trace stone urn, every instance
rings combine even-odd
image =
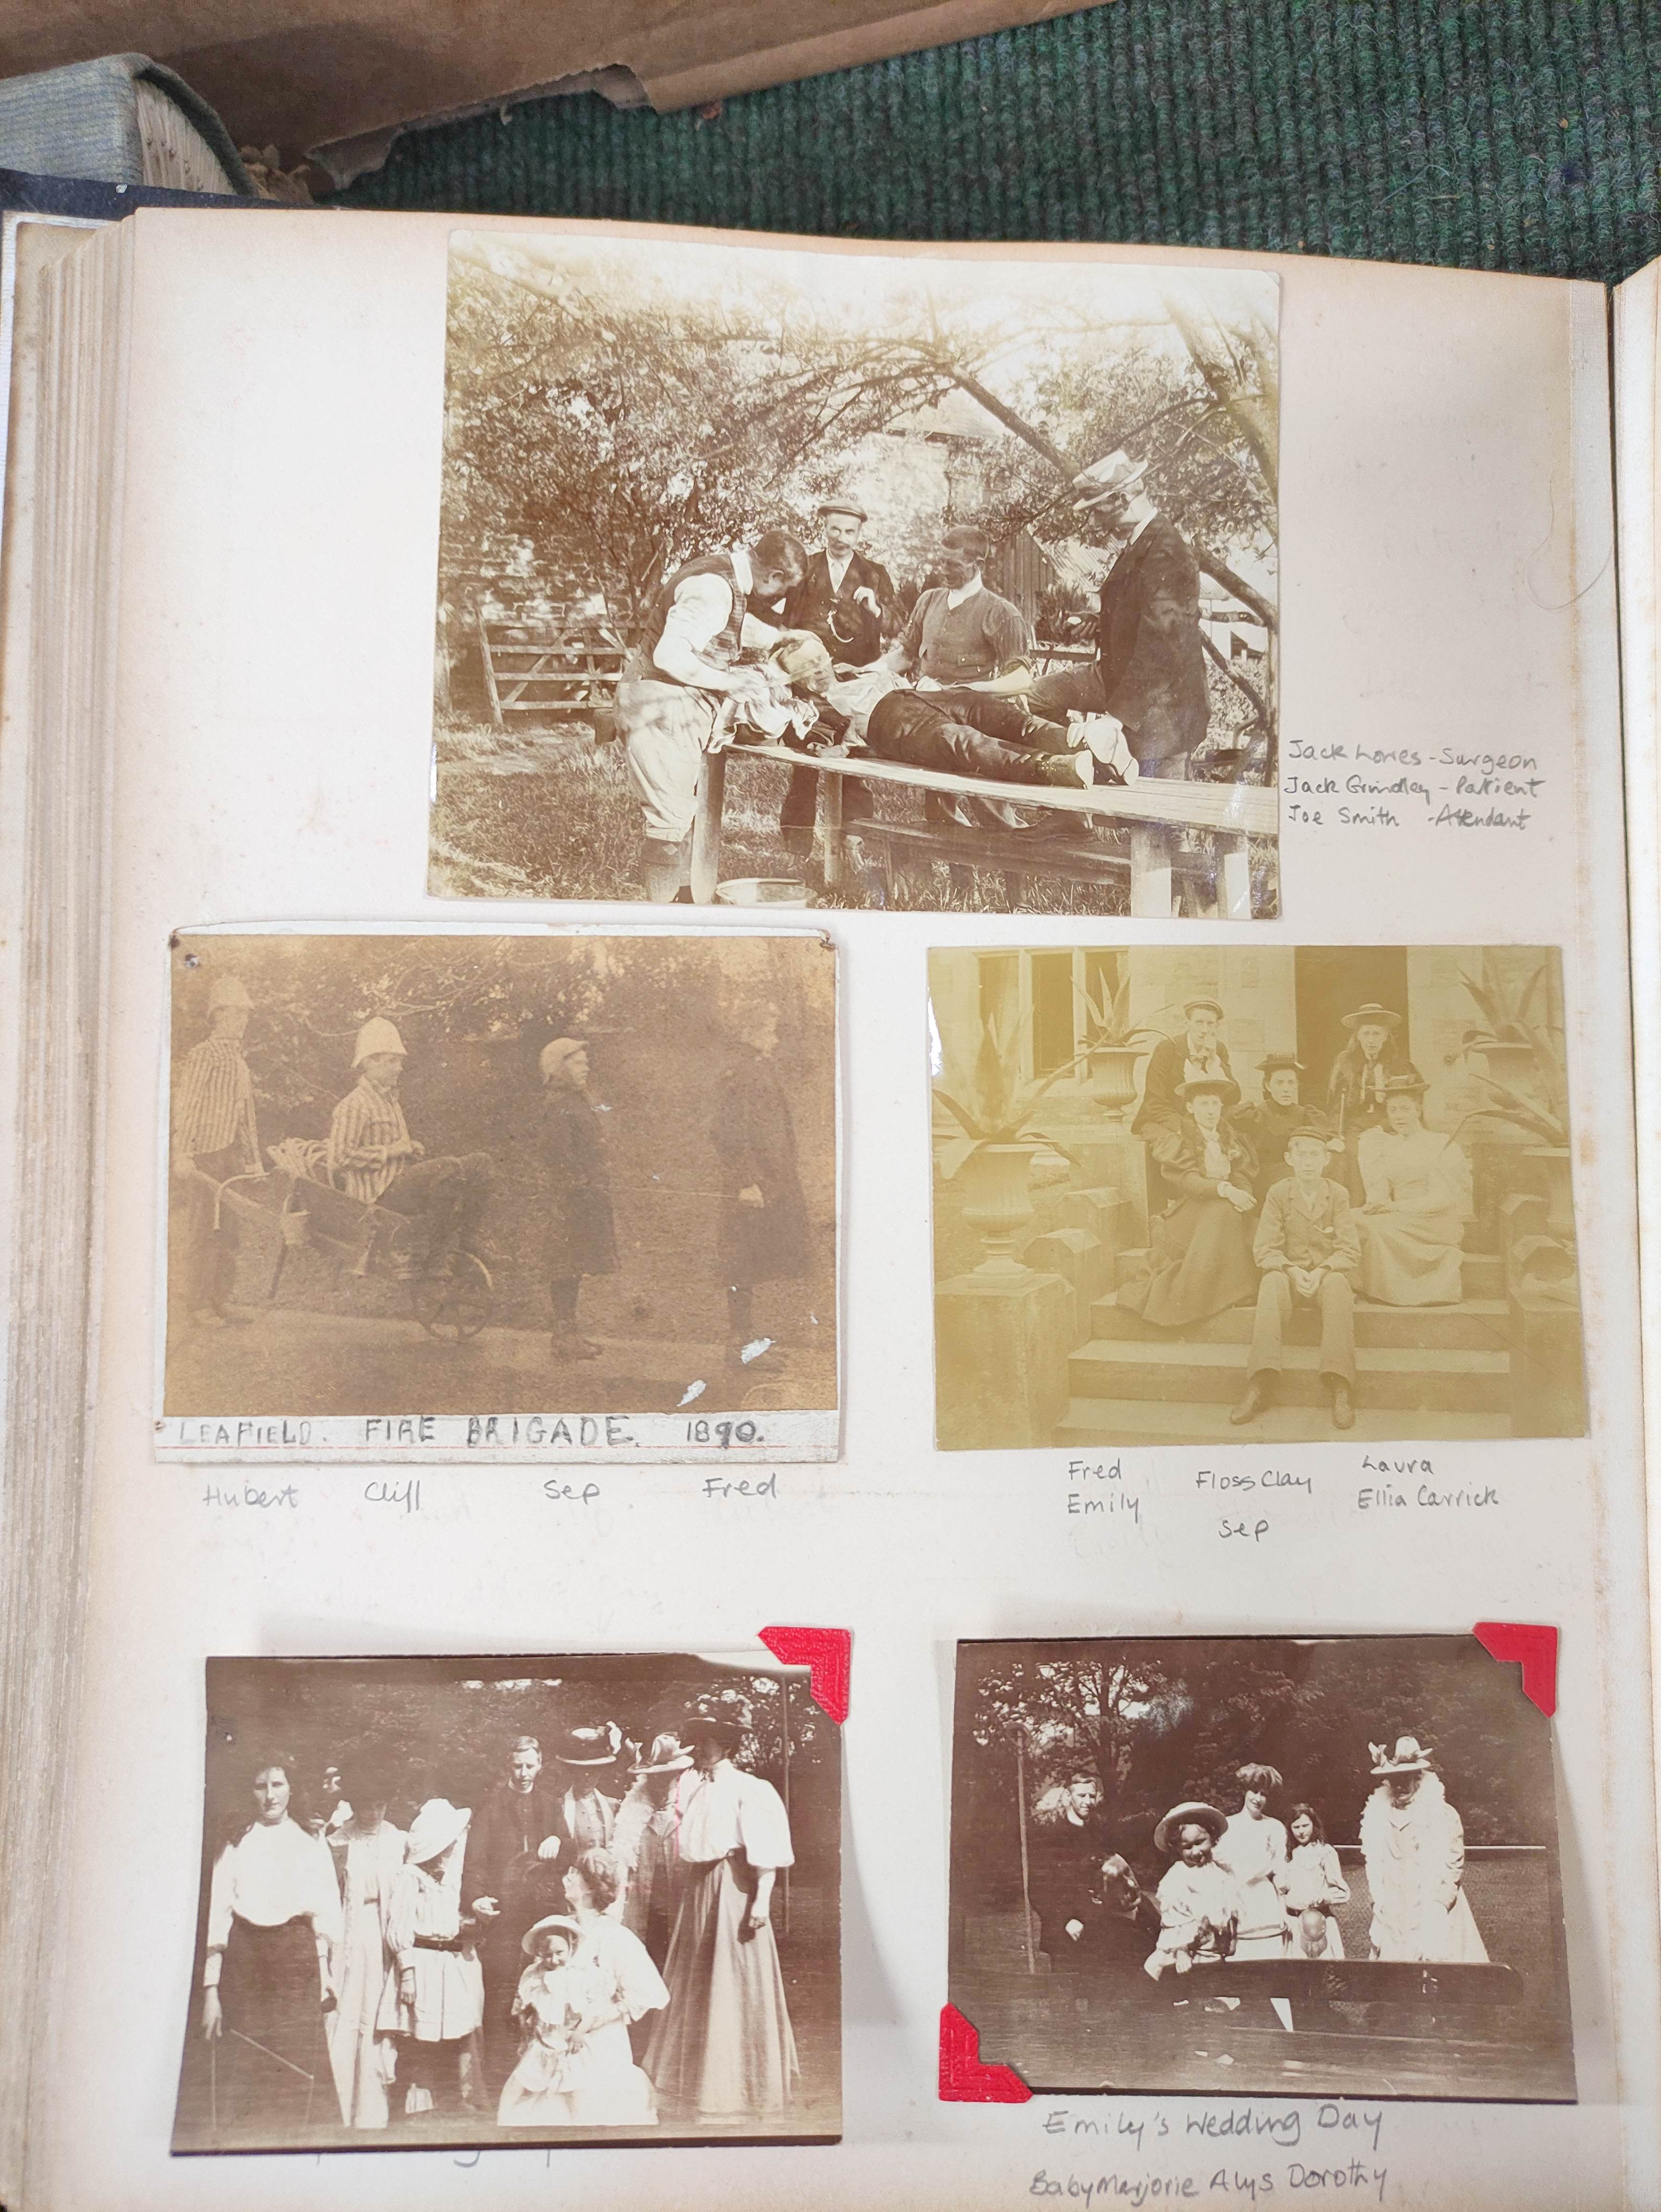
[[[1042,1147],[1031,1142],[982,1145],[965,1163],[959,1174],[967,1188],[962,1217],[980,1235],[986,1255],[972,1272],[977,1276],[1020,1276],[1031,1272],[1015,1255],[1015,1248],[1025,1240],[1035,1216],[1030,1185],[1032,1158]]]
[[[1135,1070],[1147,1048],[1137,1046],[1104,1046],[1092,1048],[1088,1054],[1089,1089],[1092,1097],[1110,1113],[1123,1113],[1134,1104],[1136,1097]]]
[[[1525,1158],[1540,1164],[1536,1171],[1546,1205],[1545,1224],[1548,1231],[1573,1255],[1576,1243],[1572,1182],[1572,1153],[1567,1146],[1530,1145],[1523,1148]]]
[[[1535,1069],[1536,1055],[1533,1045],[1526,1042],[1508,1042],[1493,1041],[1477,1047],[1487,1073],[1496,1082],[1514,1089],[1525,1082]]]

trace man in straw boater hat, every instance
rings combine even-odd
[[[1120,728],[1142,776],[1186,780],[1192,755],[1208,734],[1209,699],[1199,616],[1199,575],[1194,555],[1177,528],[1158,512],[1143,487],[1147,466],[1118,448],[1080,471],[1074,479],[1075,512],[1085,528],[1118,554],[1100,587],[1096,661],[1087,668],[1049,675],[1034,685],[1027,701],[1033,714],[1064,721],[1068,712],[1108,718]]]
[[[1355,1372],[1354,1280],[1361,1264],[1360,1237],[1346,1188],[1325,1173],[1330,1160],[1325,1121],[1313,1115],[1291,1130],[1282,1153],[1290,1175],[1274,1182],[1264,1200],[1254,1241],[1254,1260],[1261,1270],[1245,1393],[1230,1413],[1230,1423],[1240,1426],[1256,1419],[1272,1401],[1275,1378],[1284,1366],[1284,1332],[1296,1304],[1314,1305],[1321,1315],[1320,1375],[1329,1394],[1333,1426],[1343,1431],[1354,1425],[1353,1395]]]
[[[545,1254],[552,1306],[551,1354],[556,1360],[594,1358],[599,1348],[579,1331],[577,1309],[583,1278],[615,1273],[618,1265],[610,1173],[600,1115],[587,1092],[589,1068],[587,1048],[581,1041],[562,1036],[543,1047],[538,1064],[545,1096],[538,1150],[547,1175],[550,1209]]]
[[[252,1080],[240,1047],[253,1004],[240,980],[227,975],[213,981],[208,1000],[209,1036],[190,1049],[178,1072],[171,1113],[170,1154],[176,1186],[179,1232],[175,1260],[186,1310],[199,1328],[222,1328],[234,1291],[239,1237],[234,1216],[220,1203],[217,1187],[235,1176],[262,1173]]]
[[[1360,1137],[1367,1128],[1384,1126],[1386,1085],[1392,1075],[1413,1073],[1412,1063],[1399,1040],[1403,1024],[1401,1013],[1369,1001],[1341,1018],[1350,1040],[1336,1056],[1329,1077],[1327,1109],[1335,1136],[1342,1140],[1345,1154],[1347,1179],[1352,1199],[1359,1203],[1364,1194],[1355,1153]]]
[[[1162,1878],[1156,1893],[1160,1915],[1160,1932],[1153,1952],[1144,1960],[1144,1970],[1156,1982],[1171,1967],[1180,1975],[1229,1957],[1234,1948],[1240,1912],[1239,1891],[1234,1877],[1215,1862],[1214,1849],[1227,1824],[1225,1815],[1215,1807],[1201,1801],[1183,1801],[1165,1814],[1153,1832],[1156,1848],[1176,1859]]]
[[[798,539],[782,529],[770,529],[752,542],[689,560],[666,578],[648,608],[640,638],[629,656],[617,693],[617,720],[625,744],[626,771],[642,813],[641,868],[647,898],[655,902],[673,902],[682,884],[706,755],[724,732],[727,703],[770,708],[774,696],[764,672],[739,663],[741,653],[774,646],[786,633],[763,612],[800,582],[806,571],[807,555]]]
[[[1379,1783],[1363,1808],[1359,1836],[1372,1911],[1370,1936],[1372,1958],[1387,1960],[1482,1963],[1488,1958],[1464,1889],[1465,1850],[1463,1824],[1433,1767],[1433,1752],[1414,1735],[1398,1736],[1392,1753],[1384,1743],[1370,1743],[1373,1774]]]
[[[333,1109],[326,1161],[334,1185],[363,1203],[426,1221],[428,1231],[424,1270],[429,1275],[445,1273],[455,1246],[470,1250],[490,1196],[494,1171],[488,1154],[426,1158],[423,1146],[411,1138],[399,1095],[407,1054],[397,1026],[386,1018],[374,1017],[357,1031],[353,1063],[356,1086]],[[353,1273],[366,1272],[376,1231],[373,1221]]]
[[[1183,1006],[1184,1029],[1179,1036],[1163,1038],[1150,1054],[1145,1072],[1142,1100],[1132,1124],[1134,1133],[1146,1136],[1182,1131],[1183,1105],[1178,1089],[1183,1083],[1208,1079],[1226,1081],[1225,1111],[1230,1113],[1241,1097],[1221,1031],[1226,1017],[1220,1000],[1202,993],[1187,999]]]

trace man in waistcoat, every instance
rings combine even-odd
[[[689,561],[666,578],[649,605],[639,642],[629,656],[617,694],[618,720],[625,744],[627,774],[642,813],[642,873],[647,896],[654,902],[672,902],[679,892],[705,757],[720,733],[726,704],[770,706],[773,693],[759,668],[736,665],[743,649],[763,650],[786,634],[763,614],[803,580],[808,561],[799,540],[782,530],[769,530],[747,548],[738,546]]]
[[[1119,726],[1141,776],[1186,781],[1192,755],[1208,733],[1209,699],[1199,620],[1198,567],[1187,543],[1141,489],[1147,464],[1133,462],[1121,448],[1074,477],[1075,507],[1101,543],[1119,550],[1100,590],[1096,661],[1088,666],[1047,676],[1032,687],[1028,703],[1035,716],[1064,721],[1068,710],[1110,717]]]

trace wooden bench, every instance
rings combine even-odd
[[[1177,911],[1172,899],[1179,881],[1197,888],[1207,917],[1244,921],[1252,918],[1249,837],[1277,835],[1278,793],[1261,787],[1146,779],[1123,786],[1073,789],[1008,784],[911,767],[861,754],[852,757],[804,754],[778,744],[733,746],[705,757],[690,869],[694,902],[710,903],[720,879],[723,809],[728,763],[758,759],[812,770],[818,777],[818,826],[825,888],[833,891],[847,876],[846,835],[854,834],[875,856],[885,900],[891,901],[896,849],[962,869],[989,866],[1003,872],[1012,908],[1020,903],[1028,874],[1093,884],[1129,882],[1131,915],[1166,920]],[[865,783],[1007,801],[1078,818],[1079,839],[1068,841],[1041,830],[953,832],[929,824],[865,820],[843,831],[843,779],[852,776]],[[1183,827],[1212,832],[1216,850],[1214,872],[1204,855],[1178,850],[1175,833]],[[1129,851],[1092,842],[1092,831],[1104,825],[1129,830]]]

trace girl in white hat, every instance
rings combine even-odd
[[[445,2105],[459,2107],[461,2057],[483,2021],[484,1978],[475,1948],[475,1921],[460,1909],[461,1853],[472,1812],[438,1797],[423,1802],[411,1826],[405,1863],[394,1881],[386,1920],[386,1943],[392,1955],[377,2021],[379,2033],[396,2039],[396,2080],[404,2085],[405,2095],[392,2099],[392,2117],[409,2118]]]

